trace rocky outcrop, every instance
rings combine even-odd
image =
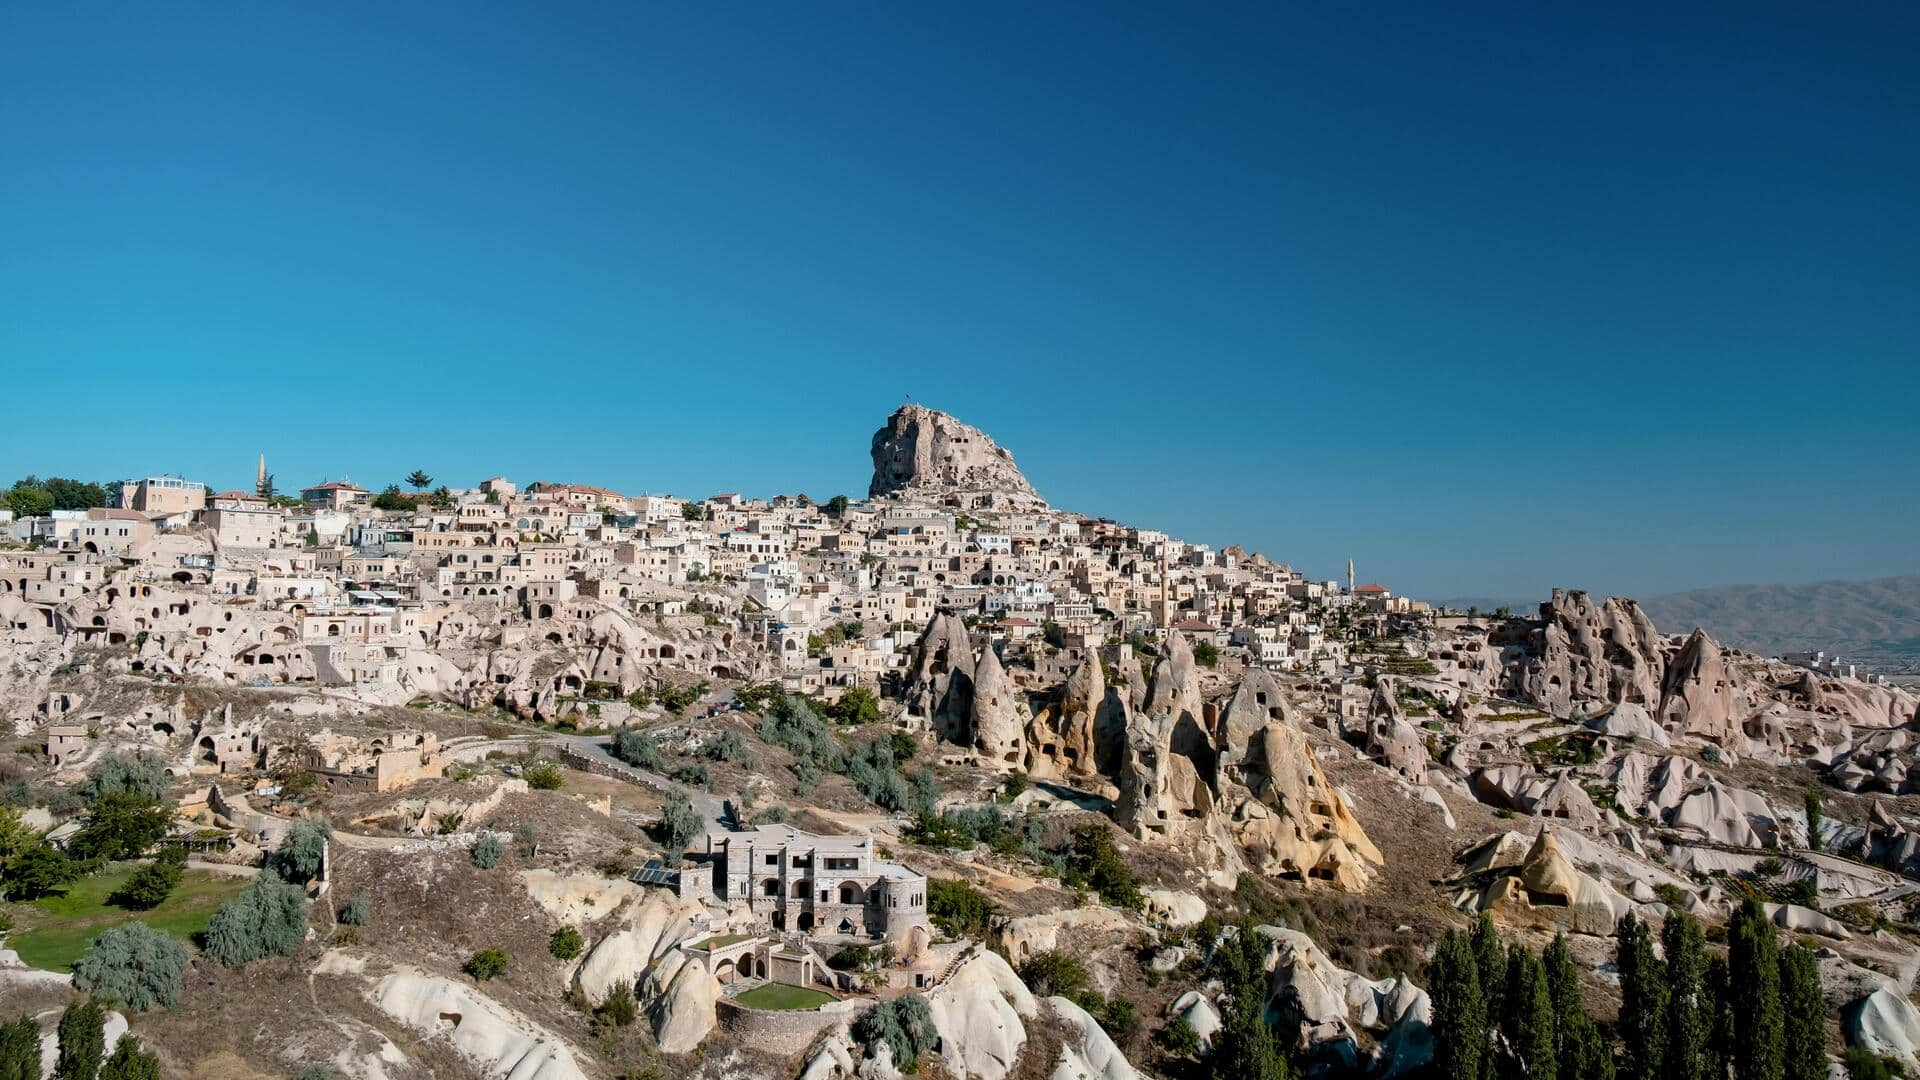
[[[1374,869],[1385,861],[1352,813],[1343,796],[1328,782],[1302,732],[1292,725],[1270,721],[1252,741],[1245,756],[1236,761],[1229,757],[1222,774],[1221,795],[1228,828],[1240,844],[1250,866],[1263,875],[1329,883],[1354,892],[1367,887]]]
[[[972,744],[983,764],[998,769],[1008,770],[1021,768],[1025,758],[1025,736],[1029,718],[1026,705],[994,650],[991,646],[983,649],[975,670],[975,679],[969,716]]]
[[[486,1075],[514,1080],[585,1080],[563,1039],[473,988],[416,969],[401,968],[385,976],[372,991],[373,1002],[386,1015],[427,1036],[443,1036]]]
[[[1019,965],[1034,954],[1055,949],[1059,944],[1059,933],[1064,930],[1099,932],[1121,935],[1131,932],[1135,925],[1117,909],[1095,905],[1088,905],[1008,919],[994,931],[994,942],[1011,964]]]
[[[1729,746],[1741,732],[1740,719],[1735,713],[1741,702],[1730,681],[1730,675],[1721,648],[1704,630],[1695,629],[1666,669],[1657,717],[1670,730]]]
[[[1054,996],[1045,1001],[1069,1036],[1063,1043],[1060,1058],[1051,1076],[1051,1080],[1135,1080],[1139,1075],[1105,1030],[1080,1006],[1066,997]]]
[[[982,949],[967,959],[938,987],[926,996],[940,1037],[940,1052],[947,1071],[957,1077],[972,1077],[981,1080],[1003,1080],[1018,1059],[1027,1038],[1023,1020],[1038,1016],[1038,1007],[1031,993],[1006,961],[997,954]]]
[[[1511,924],[1597,935],[1609,935],[1629,908],[1629,901],[1599,876],[1582,871],[1563,852],[1554,831],[1543,827],[1524,856],[1515,861],[1511,853],[1520,836],[1508,833],[1488,841],[1464,856],[1471,873],[1456,896],[1456,904],[1469,912],[1490,911]]]
[[[937,735],[954,741],[965,741],[971,712],[974,684],[975,659],[970,633],[960,615],[944,612],[932,617],[913,650],[906,696],[907,713],[928,722]]]
[[[1849,1010],[1845,1026],[1849,1041],[1875,1054],[1894,1058],[1910,1069],[1920,1066],[1920,1014],[1910,1000],[1893,988],[1882,987],[1865,996]]]
[[[1375,981],[1335,965],[1311,938],[1299,932],[1275,927],[1260,927],[1259,932],[1273,939],[1267,962],[1271,975],[1269,1009],[1278,1020],[1277,1030],[1284,1039],[1290,1030],[1295,1048],[1342,1073],[1364,1066],[1383,1075],[1395,1075],[1420,1068],[1433,1058],[1432,1009],[1428,995],[1403,976]],[[1377,1047],[1370,1061],[1362,1059],[1362,1033]]]
[[[1528,656],[1509,676],[1513,691],[1558,716],[1569,716],[1577,702],[1632,702],[1646,704],[1660,701],[1664,645],[1650,620],[1635,601],[1612,597],[1596,606],[1585,591],[1555,592],[1552,600],[1541,606],[1540,621],[1526,645]]]
[[[656,1042],[668,1053],[685,1053],[700,1045],[716,1024],[720,986],[701,964],[693,961],[681,947],[697,936],[692,919],[704,911],[698,903],[679,899],[662,890],[649,890],[644,900],[625,915],[623,927],[597,942],[576,967],[572,978],[589,1002],[600,1003],[617,983],[631,983],[637,1003],[651,1022]]]
[[[1088,654],[1064,683],[1058,698],[1036,714],[1027,731],[1027,773],[1037,778],[1085,777],[1101,773],[1103,764],[1110,775],[1120,755],[1120,739],[1125,727],[1125,701],[1117,694],[1109,694],[1099,657]]]
[[[870,499],[896,495],[969,496],[960,505],[1045,505],[1015,465],[1012,455],[983,432],[944,413],[911,403],[895,411],[872,438],[871,453],[874,470],[868,493]]]

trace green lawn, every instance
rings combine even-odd
[[[694,948],[699,950],[710,951],[723,948],[759,936],[751,934],[727,934],[725,935],[717,935],[697,943]]]
[[[836,1000],[832,995],[809,988],[780,983],[768,983],[742,993],[734,999],[738,1004],[750,1008],[768,1010],[813,1010]]]
[[[6,935],[5,946],[16,951],[24,963],[37,968],[67,973],[99,932],[122,923],[138,921],[185,940],[200,932],[223,901],[246,888],[250,879],[218,875],[198,870],[187,870],[180,885],[164,904],[148,912],[131,911],[108,904],[107,899],[141,864],[119,862],[98,875],[76,882],[63,894],[1,906],[14,919],[14,931]]]

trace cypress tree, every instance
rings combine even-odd
[[[1713,955],[1709,958],[1704,986],[1711,1007],[1711,1031],[1706,1061],[1707,1075],[1714,1080],[1725,1080],[1734,1053],[1733,1045],[1736,1038],[1735,1009],[1730,983],[1730,969],[1725,956]]]
[[[24,1016],[0,1026],[0,1080],[40,1080],[40,1031],[37,1023],[32,1016]]]
[[[1503,1014],[1501,999],[1506,980],[1507,959],[1505,948],[1500,940],[1490,915],[1483,912],[1474,928],[1471,944],[1488,1025],[1494,1024]]]
[[[1775,929],[1757,900],[1748,897],[1729,925],[1728,984],[1733,1027],[1732,1064],[1735,1080],[1783,1080],[1784,1024],[1780,990],[1780,966]]]
[[[1564,934],[1558,934],[1545,950],[1542,959],[1555,1019],[1555,1055],[1564,1065],[1572,1062],[1578,1042],[1580,1021],[1586,1019],[1577,969]]]
[[[1826,1008],[1817,960],[1813,951],[1795,942],[1779,953],[1780,988],[1784,1017],[1783,1050],[1783,1073],[1786,1080],[1823,1080],[1827,1072],[1825,1020]]]
[[[1552,997],[1540,957],[1516,942],[1509,950],[1507,982],[1503,997],[1502,1029],[1509,1051],[1515,1060],[1512,1074],[1525,1080],[1556,1080],[1555,1017]]]
[[[1664,974],[1656,960],[1649,928],[1630,912],[1619,926],[1616,965],[1620,975],[1622,1002],[1618,1027],[1625,1048],[1620,1072],[1626,1080],[1657,1080],[1661,1077],[1664,1057],[1667,998]]]
[[[1712,1040],[1717,1003],[1708,996],[1705,983],[1709,964],[1702,925],[1693,917],[1676,911],[1668,915],[1662,931],[1668,994],[1666,1023],[1665,1074],[1668,1080],[1711,1080],[1715,1076]]]
[[[95,999],[89,998],[84,1002],[67,1006],[60,1018],[58,1026],[58,1048],[53,1080],[95,1080],[105,1057],[104,1041],[105,1011]]]
[[[1439,941],[1429,967],[1429,993],[1433,1009],[1435,1045],[1435,1064],[1439,1080],[1480,1080],[1489,1043],[1486,1007],[1479,983],[1477,959],[1471,942],[1451,929]]]

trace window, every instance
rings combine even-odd
[[[768,854],[764,856],[764,864],[768,866],[776,866],[778,863],[778,854]]]

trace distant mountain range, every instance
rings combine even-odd
[[[1638,598],[1659,631],[1680,634],[1701,626],[1723,642],[1769,657],[1795,651],[1825,650],[1878,672],[1920,671],[1920,575],[1857,581],[1835,581],[1790,585],[1737,585]],[[1505,604],[1517,613],[1532,614],[1540,599],[1521,602],[1479,596],[1448,601],[1448,606],[1465,611],[1470,605],[1489,612]]]
[[[1745,585],[1711,588],[1644,598],[1641,604],[1660,630],[1681,633],[1699,625],[1724,642],[1765,655],[1804,650],[1825,650],[1876,670],[1900,670],[1920,663],[1920,575],[1857,581],[1834,581],[1795,585]]]

